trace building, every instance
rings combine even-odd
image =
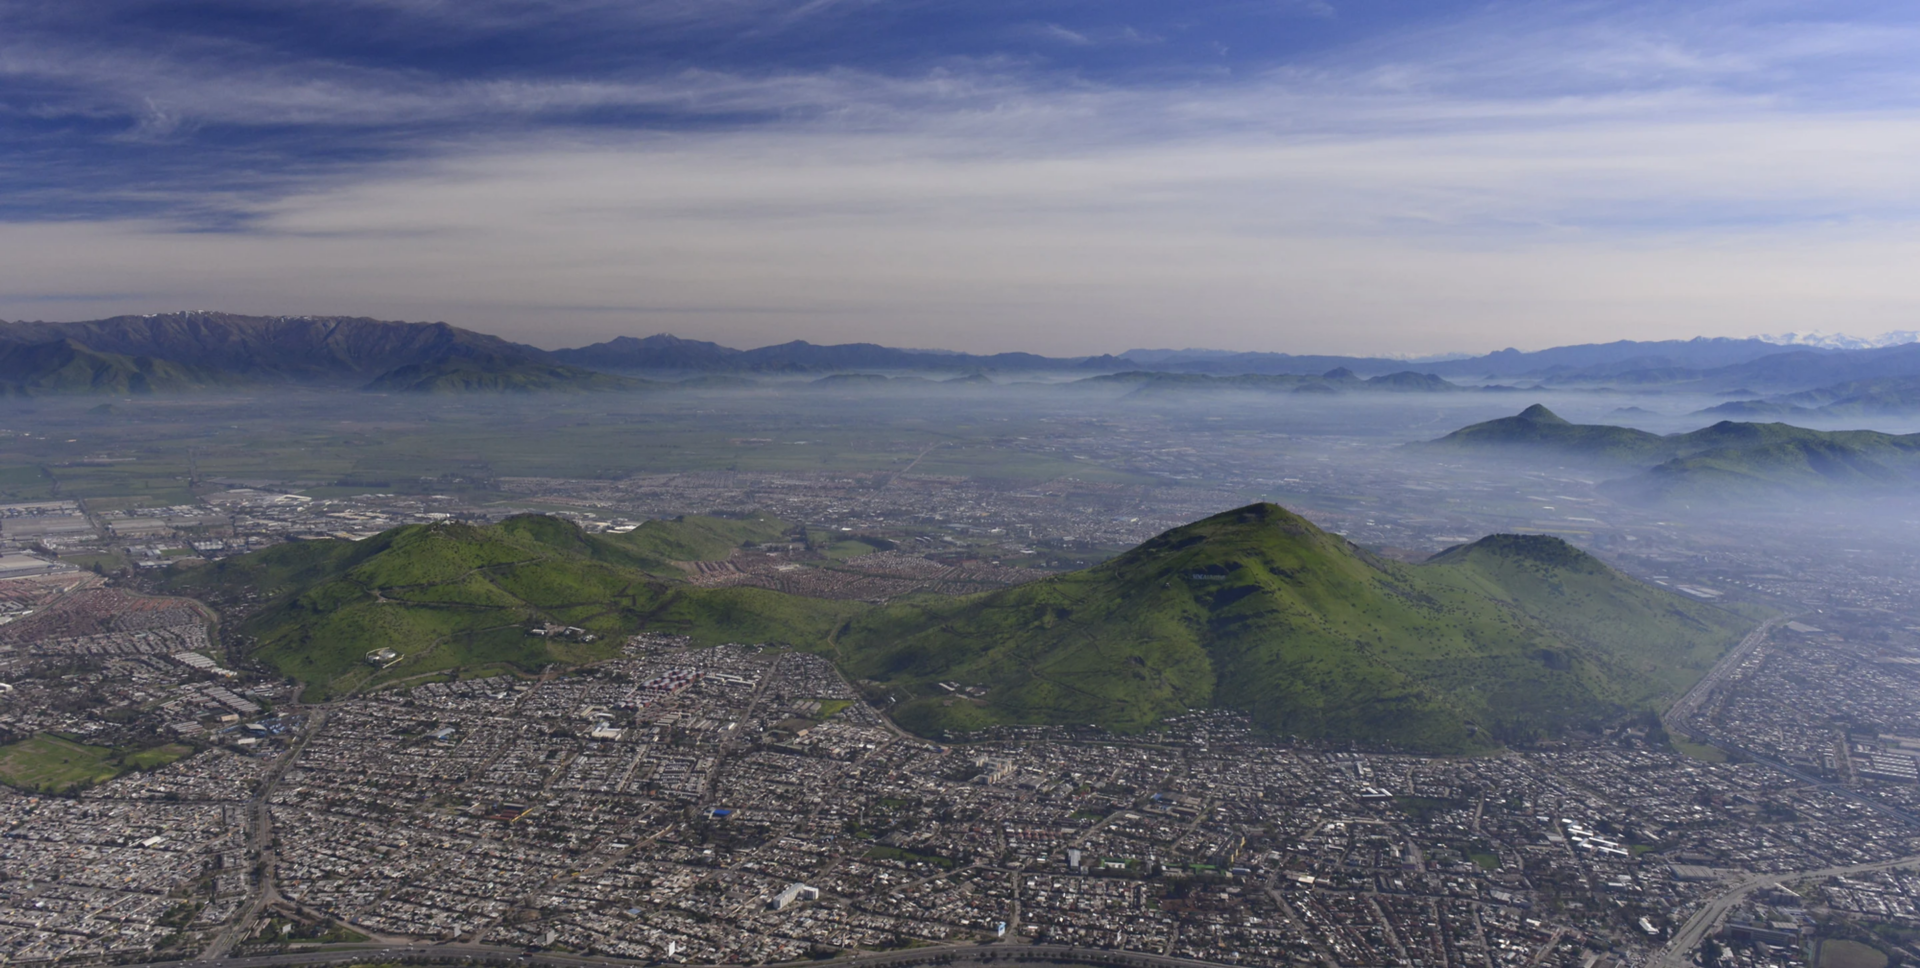
[[[817,888],[797,882],[790,885],[770,900],[767,907],[771,910],[783,910],[797,901],[810,901],[819,899],[820,893]]]

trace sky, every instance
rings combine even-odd
[[[1154,347],[1409,355],[1612,340],[1915,329],[1920,299],[1920,4],[1885,2],[1463,2],[1430,0],[0,0],[0,319],[75,319],[188,309],[441,320],[552,348],[659,331],[746,347],[795,339],[1076,355]]]

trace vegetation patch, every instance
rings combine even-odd
[[[61,793],[98,784],[116,776],[126,767],[111,748],[86,745],[48,734],[40,734],[0,748],[0,781],[16,788],[38,792]]]
[[[1729,758],[1725,751],[1712,745],[1697,743],[1679,736],[1670,736],[1669,741],[1675,750],[1695,760],[1710,763],[1726,763]]]
[[[897,861],[910,864],[921,863],[947,870],[953,869],[957,864],[953,859],[937,855],[920,853],[890,846],[877,846],[868,850],[865,855],[869,859]]]
[[[1240,708],[1273,734],[1431,752],[1468,752],[1532,740],[1654,709],[1686,690],[1752,623],[1750,619],[1631,580],[1557,538],[1497,535],[1415,565],[1380,559],[1274,505],[1258,503],[1176,529],[1099,566],[980,596],[907,600],[854,617],[834,638],[834,655],[850,676],[875,683],[870,692],[896,698],[895,720],[917,733],[956,735],[995,724],[1092,724],[1138,731],[1191,708]]]
[[[531,673],[551,664],[582,664],[616,655],[626,635],[645,629],[687,634],[707,644],[726,642],[816,643],[863,605],[790,596],[756,588],[699,589],[664,577],[683,574],[673,561],[722,556],[743,543],[778,539],[789,527],[774,519],[684,519],[649,523],[626,535],[591,535],[570,522],[542,515],[520,515],[490,528],[454,523],[402,527],[359,542],[336,540],[291,543],[168,575],[165,586],[175,593],[229,602],[261,601],[239,627],[254,642],[253,657],[306,684],[304,699],[318,701],[389,683],[488,666]],[[393,649],[398,661],[368,659],[380,649]]]
[[[1816,968],[1887,968],[1889,960],[1886,954],[1871,946],[1857,941],[1842,939],[1829,939],[1819,942]]]
[[[141,770],[157,769],[190,755],[194,752],[192,747],[181,744],[169,744],[125,754],[118,759],[125,767]]]
[[[1237,708],[1273,734],[1427,752],[1477,752],[1644,714],[1685,691],[1754,621],[1629,579],[1555,537],[1504,535],[1455,548],[1419,566],[1379,558],[1275,505],[1263,502],[1177,528],[1099,566],[973,597],[913,596],[883,607],[795,596],[753,587],[701,588],[674,579],[681,562],[729,555],[742,546],[795,539],[794,529],[775,519],[686,518],[648,523],[624,535],[590,534],[559,518],[525,514],[487,528],[452,522],[398,528],[367,540],[293,543],[167,575],[169,592],[251,605],[237,630],[253,642],[253,657],[304,683],[309,701],[486,665],[528,673],[610,657],[628,634],[644,630],[688,635],[701,644],[753,642],[825,652],[872,696],[891,702],[895,722],[924,736],[957,735],[1001,724],[1067,724],[1138,732],[1191,708]],[[384,648],[398,655],[375,664],[367,656]]]

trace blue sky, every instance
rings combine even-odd
[[[244,0],[176,2],[0,0],[0,317],[57,319],[193,308],[447,320],[551,346],[660,330],[748,345],[794,338],[1080,353],[1156,344],[1408,354],[1607,339],[1914,328],[1920,231],[1920,13],[1899,3],[1481,3],[1314,0],[940,0]]]

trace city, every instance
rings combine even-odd
[[[422,943],[475,952],[568,952],[648,963],[755,964],[932,946],[1067,945],[1222,963],[1447,966],[1801,965],[1817,944],[1862,939],[1904,953],[1920,886],[1920,708],[1910,586],[1878,570],[1913,558],[1894,547],[1800,564],[1729,542],[1707,522],[1676,523],[1590,496],[1578,479],[1541,473],[1505,484],[1475,468],[1350,461],[1333,470],[1308,458],[1287,482],[1301,505],[1387,549],[1435,549],[1479,529],[1552,525],[1685,595],[1772,603],[1780,612],[1661,720],[1625,722],[1488,757],[1426,758],[1283,742],[1228,713],[1197,713],[1144,736],[1057,727],[1008,727],[933,742],[904,733],[823,658],[749,642],[703,649],[669,636],[638,635],[613,659],[584,666],[414,678],[313,707],[219,641],[218,608],[137,590],[166,563],[406,524],[553,509],[592,529],[619,530],[662,514],[774,511],[799,525],[784,538],[686,567],[690,583],[756,583],[860,599],[999,587],[1084,562],[1262,485],[1249,479],[1169,492],[1063,482],[1012,488],[971,479],[652,474],[614,483],[514,478],[489,505],[441,495],[319,497],[215,482],[198,504],[100,514],[71,501],[10,508],[0,528],[35,571],[0,583],[10,621],[0,627],[0,726],[17,749],[79,761],[44,788],[1,791],[0,947],[13,964],[260,955]],[[1423,485],[1474,496],[1445,516],[1380,499],[1363,514],[1337,508],[1357,476],[1381,496]],[[843,534],[872,542],[847,556]]]

